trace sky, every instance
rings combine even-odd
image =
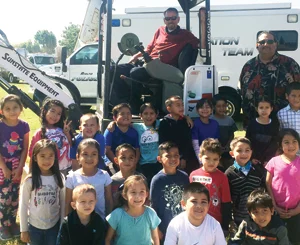
[[[60,40],[64,28],[69,25],[70,22],[81,25],[84,18],[88,0],[1,0],[0,21],[0,28],[6,35],[11,44],[16,44],[30,40],[30,38],[32,41],[35,34],[38,30],[48,30],[53,32],[58,40]],[[162,7],[177,6],[180,4],[175,0],[114,0],[113,7],[115,9],[114,13],[122,13],[126,7]],[[211,0],[211,5],[243,4],[256,3],[268,3],[291,2],[293,8],[300,8],[300,0]]]

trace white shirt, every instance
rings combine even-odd
[[[54,175],[50,176],[41,176],[42,187],[41,187],[32,191],[32,178],[27,178],[24,182],[21,188],[20,197],[20,231],[23,232],[28,231],[28,222],[33,226],[40,229],[49,229],[53,227],[59,220],[63,220],[65,210],[65,188],[60,188],[57,184]],[[64,185],[64,178],[63,183]]]
[[[173,218],[170,223],[167,229],[164,245],[226,245],[224,234],[220,225],[218,221],[216,221],[213,217],[208,214],[206,215],[202,224],[197,227],[192,225],[189,221],[186,212],[182,212],[182,213]]]

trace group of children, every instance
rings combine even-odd
[[[0,238],[5,241],[21,234],[21,240],[33,245],[42,244],[142,244],[202,244],[213,245],[226,244],[225,238],[231,232],[230,244],[300,244],[299,226],[300,222],[300,159],[297,155],[300,143],[297,114],[300,108],[300,83],[290,83],[287,89],[288,106],[277,113],[279,121],[269,118],[273,108],[271,100],[263,96],[256,104],[258,117],[248,125],[245,137],[233,137],[237,128],[234,121],[226,115],[226,99],[216,96],[213,102],[203,98],[195,105],[200,117],[193,122],[184,116],[183,101],[179,96],[172,96],[165,102],[169,114],[161,120],[157,119],[158,111],[148,102],[141,107],[140,116],[143,123],[132,123],[131,107],[126,103],[115,106],[112,111],[114,122],[110,124],[102,136],[100,132],[99,118],[92,114],[84,114],[80,120],[80,133],[74,137],[70,128],[71,122],[67,121],[63,104],[59,100],[46,99],[41,110],[41,127],[34,135],[29,146],[29,125],[19,118],[23,108],[20,99],[11,94],[1,100],[0,145]],[[28,151],[30,159],[30,172],[23,182],[19,196],[20,182]],[[20,228],[16,221],[18,207],[20,212]]]

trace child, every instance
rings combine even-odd
[[[175,217],[170,223],[168,227],[165,241],[164,245],[180,245],[193,244],[218,245],[226,245],[225,238],[220,225],[215,219],[208,214],[209,205],[210,199],[209,191],[205,186],[200,183],[191,183],[185,187],[182,198],[181,203],[185,211]]]
[[[228,168],[225,173],[228,177],[232,202],[233,206],[233,216],[235,225],[239,226],[242,221],[248,217],[248,212],[246,207],[247,199],[250,193],[257,188],[265,186],[265,170],[263,166],[259,164],[253,166],[250,160],[252,154],[251,143],[248,138],[242,137],[237,137],[232,140],[230,146],[231,150],[230,153],[235,160],[233,165]]]
[[[97,168],[100,149],[99,143],[96,140],[88,138],[81,141],[78,147],[76,156],[78,162],[81,166],[81,168],[75,171],[71,171],[67,177],[66,184],[66,215],[70,213],[70,206],[72,198],[72,190],[77,186],[81,184],[90,184],[94,186],[96,190],[97,194],[97,201],[95,211],[105,220],[105,214],[109,214],[111,212],[113,204],[111,190],[111,183],[112,181],[108,173],[105,171]]]
[[[184,172],[176,169],[180,162],[180,157],[178,148],[175,143],[169,142],[163,142],[159,147],[159,154],[157,158],[158,162],[162,163],[163,168],[160,172],[155,175],[151,183],[150,194],[151,206],[156,212],[158,216],[161,220],[159,227],[159,235],[161,240],[163,241],[168,226],[170,221],[177,215],[182,212],[180,202],[182,195],[184,186],[186,186],[189,182],[187,174]]]
[[[296,155],[299,150],[300,140],[299,135],[294,129],[284,129],[279,132],[279,148],[281,155],[272,158],[266,166],[267,171],[266,184],[268,191],[272,198],[275,209],[286,224],[288,232],[289,239],[292,244],[300,244],[300,238],[299,228],[300,222],[300,190],[299,186],[300,174],[300,157]]]
[[[162,120],[160,124],[159,131],[159,144],[168,141],[174,142],[179,148],[180,160],[179,168],[183,170],[189,174],[199,166],[196,155],[194,153],[192,143],[191,131],[188,125],[187,120],[184,116],[184,108],[182,99],[178,96],[172,96],[166,100],[165,104],[167,109],[170,114],[165,116]]]
[[[202,143],[203,140],[207,138],[212,138],[219,139],[220,135],[219,130],[219,125],[216,120],[210,119],[210,115],[212,114],[213,106],[210,100],[206,99],[202,99],[198,101],[196,105],[196,109],[200,117],[195,120],[194,122],[194,126],[192,129],[192,138],[193,146],[196,156],[199,156],[199,148]],[[201,163],[199,159],[200,165]]]
[[[124,184],[124,182],[129,176],[133,175],[137,175],[139,174],[136,170],[136,151],[134,147],[129,144],[125,143],[117,147],[115,152],[116,156],[114,160],[118,165],[120,170],[111,177],[112,179],[112,187],[111,187],[113,198],[114,207],[119,206],[119,200],[121,192],[122,191],[119,191],[120,186]]]
[[[59,229],[60,223],[64,216],[65,200],[64,178],[59,169],[57,153],[57,147],[55,143],[46,139],[42,139],[35,144],[33,149],[30,170],[31,168],[31,174],[25,179],[21,189],[20,204],[20,214],[21,236],[21,240],[32,245],[42,245],[46,244],[51,245],[55,245]]]
[[[83,184],[74,188],[72,195],[72,200],[71,205],[74,210],[65,218],[63,222],[58,236],[57,245],[81,245],[85,244],[92,245],[99,245],[104,244],[105,234],[105,225],[102,219],[94,210],[96,203],[96,192],[95,188],[91,185],[87,184]]]
[[[114,244],[115,245],[130,245],[134,244],[143,245],[148,245],[150,244],[159,245],[158,227],[160,220],[153,209],[144,205],[145,201],[148,196],[148,185],[145,179],[139,175],[134,175],[129,177],[128,177],[124,184],[122,195],[124,199],[124,205],[121,207],[114,210],[107,218],[109,226],[105,241],[106,245]],[[151,244],[151,237],[153,242]]]
[[[71,120],[68,124],[66,120],[66,115],[65,108],[61,101],[52,99],[46,99],[43,104],[40,115],[41,119],[42,127],[36,131],[31,141],[29,152],[29,155],[32,159],[32,150],[36,142],[42,139],[49,139],[53,141],[57,144],[58,150],[59,168],[61,172],[66,176],[72,166],[72,162],[69,155],[71,140],[70,128]]]
[[[259,116],[255,119],[250,122],[247,128],[246,134],[246,138],[247,138],[252,142],[253,150],[251,160],[254,165],[259,163],[265,165],[275,154],[277,150],[277,137],[279,130],[279,126],[276,120],[273,120],[269,117],[273,109],[272,102],[266,97],[260,97],[257,102],[256,107],[257,112]]]
[[[76,159],[76,154],[79,143],[84,139],[88,138],[92,138],[96,140],[100,145],[100,151],[98,167],[99,168],[103,170],[107,169],[105,163],[104,165],[105,145],[105,141],[104,137],[99,131],[100,127],[99,123],[99,119],[96,115],[89,113],[88,114],[84,114],[80,119],[80,125],[79,127],[80,133],[76,136],[70,151],[70,154],[72,161],[73,170],[77,170],[79,167],[78,161]]]
[[[278,111],[277,115],[280,125],[280,129],[287,128],[291,128],[297,131],[299,135],[300,131],[299,115],[300,105],[299,101],[300,97],[300,83],[298,82],[291,82],[293,83],[289,83],[286,89],[286,99],[288,100],[289,104],[284,108],[279,111]]]
[[[203,141],[200,148],[200,155],[199,157],[203,165],[202,167],[197,170],[193,171],[190,175],[190,182],[199,182],[206,186],[210,193],[210,200],[211,200],[208,213],[218,221],[222,226],[223,230],[227,233],[229,226],[229,222],[231,219],[231,199],[228,181],[226,175],[217,169],[221,155],[222,149],[220,144],[217,139],[208,138]]]
[[[0,114],[2,118],[0,121],[0,192],[1,199],[0,212],[0,240],[8,240],[15,236],[20,236],[20,231],[19,227],[16,223],[16,217],[18,208],[20,183],[23,169],[27,155],[29,140],[29,124],[19,119],[20,114],[23,110],[23,106],[19,97],[15,95],[7,95],[0,101]]]
[[[136,148],[136,161],[139,162],[140,153],[138,139],[138,134],[136,130],[131,127],[129,127],[132,119],[131,108],[128,104],[124,103],[114,106],[112,111],[113,115],[113,119],[117,125],[112,133],[107,128],[104,134],[106,146],[106,155],[110,163],[107,164],[112,175],[113,174],[120,170],[117,165],[114,161],[115,157],[115,149],[120,145],[124,143],[130,144]]]
[[[215,95],[213,99],[214,107],[214,113],[210,118],[218,122],[220,135],[219,140],[223,149],[222,150],[222,155],[220,161],[220,166],[219,166],[222,171],[225,171],[228,167],[232,165],[232,158],[229,153],[230,149],[230,143],[231,141],[234,137],[234,132],[238,130],[234,120],[230,117],[226,115],[227,100],[219,95]]]
[[[282,245],[290,245],[287,234],[287,230],[283,223],[277,215],[274,215],[274,208],[271,196],[262,189],[252,191],[247,200],[247,208],[250,215],[248,219],[242,221],[239,227],[239,229],[235,236],[229,243],[231,245],[238,245],[242,244],[249,245],[254,245],[258,244],[267,245],[277,244]]]

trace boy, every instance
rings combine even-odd
[[[159,232],[160,238],[163,242],[166,232],[167,228],[171,219],[177,215],[182,212],[180,202],[184,188],[189,182],[187,174],[182,171],[176,169],[180,162],[180,157],[178,148],[175,143],[169,142],[164,142],[159,147],[159,155],[156,159],[163,165],[163,169],[153,177],[150,188],[150,194],[151,206],[156,212],[158,216],[161,220],[159,227]]]
[[[120,193],[119,188],[125,181],[129,176],[134,175],[143,175],[136,171],[136,151],[135,149],[132,145],[125,143],[121,145],[120,145],[116,148],[115,152],[116,158],[115,156],[114,161],[119,167],[120,171],[119,171],[112,176],[112,193],[113,197],[114,207],[117,207],[119,202]]]
[[[115,174],[120,169],[115,161],[115,151],[118,146],[124,143],[127,143],[133,146],[136,150],[136,162],[139,162],[140,152],[139,147],[138,134],[136,130],[130,126],[132,118],[131,109],[130,105],[125,103],[117,105],[112,109],[113,119],[115,122],[115,128],[113,132],[110,132],[107,128],[104,133],[106,148],[106,156],[108,159],[108,166],[111,174]]]
[[[254,190],[260,187],[265,187],[265,181],[266,171],[262,165],[258,164],[252,165],[250,160],[252,153],[251,147],[251,143],[248,138],[242,137],[237,137],[232,140],[230,146],[231,150],[230,152],[231,156],[235,159],[234,164],[227,169],[225,173],[228,177],[231,195],[233,206],[233,216],[235,224],[239,226],[242,221],[248,217],[248,212],[246,207],[247,199],[250,193]]]
[[[75,135],[75,140],[72,147],[71,148],[70,152],[70,156],[72,160],[73,171],[79,169],[79,165],[77,160],[76,157],[77,149],[80,142],[84,139],[88,138],[92,138],[96,140],[100,145],[100,153],[98,167],[99,168],[103,170],[106,170],[106,166],[103,159],[105,154],[105,141],[104,137],[99,131],[100,127],[99,122],[99,118],[95,115],[91,113],[87,113],[89,114],[84,114],[80,119],[80,124],[79,128],[80,132],[76,137]]]
[[[202,167],[197,170],[193,171],[190,175],[190,182],[199,182],[207,187],[210,193],[210,200],[211,200],[208,213],[218,221],[222,226],[224,233],[227,233],[229,226],[229,222],[231,219],[231,199],[228,181],[226,175],[217,169],[221,155],[222,149],[220,144],[217,139],[208,138],[202,142],[200,149],[200,153],[199,157],[202,163]]]
[[[254,245],[258,244],[265,245],[289,245],[290,243],[288,239],[287,232],[286,228],[279,217],[280,216],[274,215],[274,207],[270,195],[262,189],[258,189],[253,191],[248,198],[247,203],[247,207],[250,217],[242,222],[239,227],[239,229],[235,236],[229,243],[231,245],[238,245],[242,244],[249,245]]]
[[[180,159],[180,163],[179,168],[182,169],[189,174],[189,173],[197,168],[199,164],[193,149],[191,131],[189,127],[186,119],[184,116],[184,108],[182,99],[178,96],[172,96],[166,100],[165,104],[167,109],[170,114],[166,115],[162,120],[159,127],[159,142],[160,144],[167,141],[172,141],[177,145],[179,149]]]
[[[77,245],[88,244],[93,245],[104,244],[105,234],[105,224],[101,217],[97,214],[94,210],[96,203],[96,192],[95,188],[91,185],[87,184],[83,184],[75,187],[73,191],[71,205],[74,210],[65,218],[61,226],[57,241],[57,245]]]
[[[170,223],[168,227],[165,241],[164,245],[184,245],[189,244],[198,245],[226,245],[225,238],[220,225],[214,218],[207,214],[209,207],[210,198],[208,189],[203,185],[199,183],[194,182],[185,187],[182,198],[181,204],[185,211],[175,217]]]
[[[290,104],[279,111],[278,110],[277,116],[279,121],[280,127],[280,129],[287,128],[291,128],[295,130],[300,134],[300,119],[299,121],[300,115],[300,83],[298,82],[293,82],[289,84],[288,85],[286,89],[286,98]]]

